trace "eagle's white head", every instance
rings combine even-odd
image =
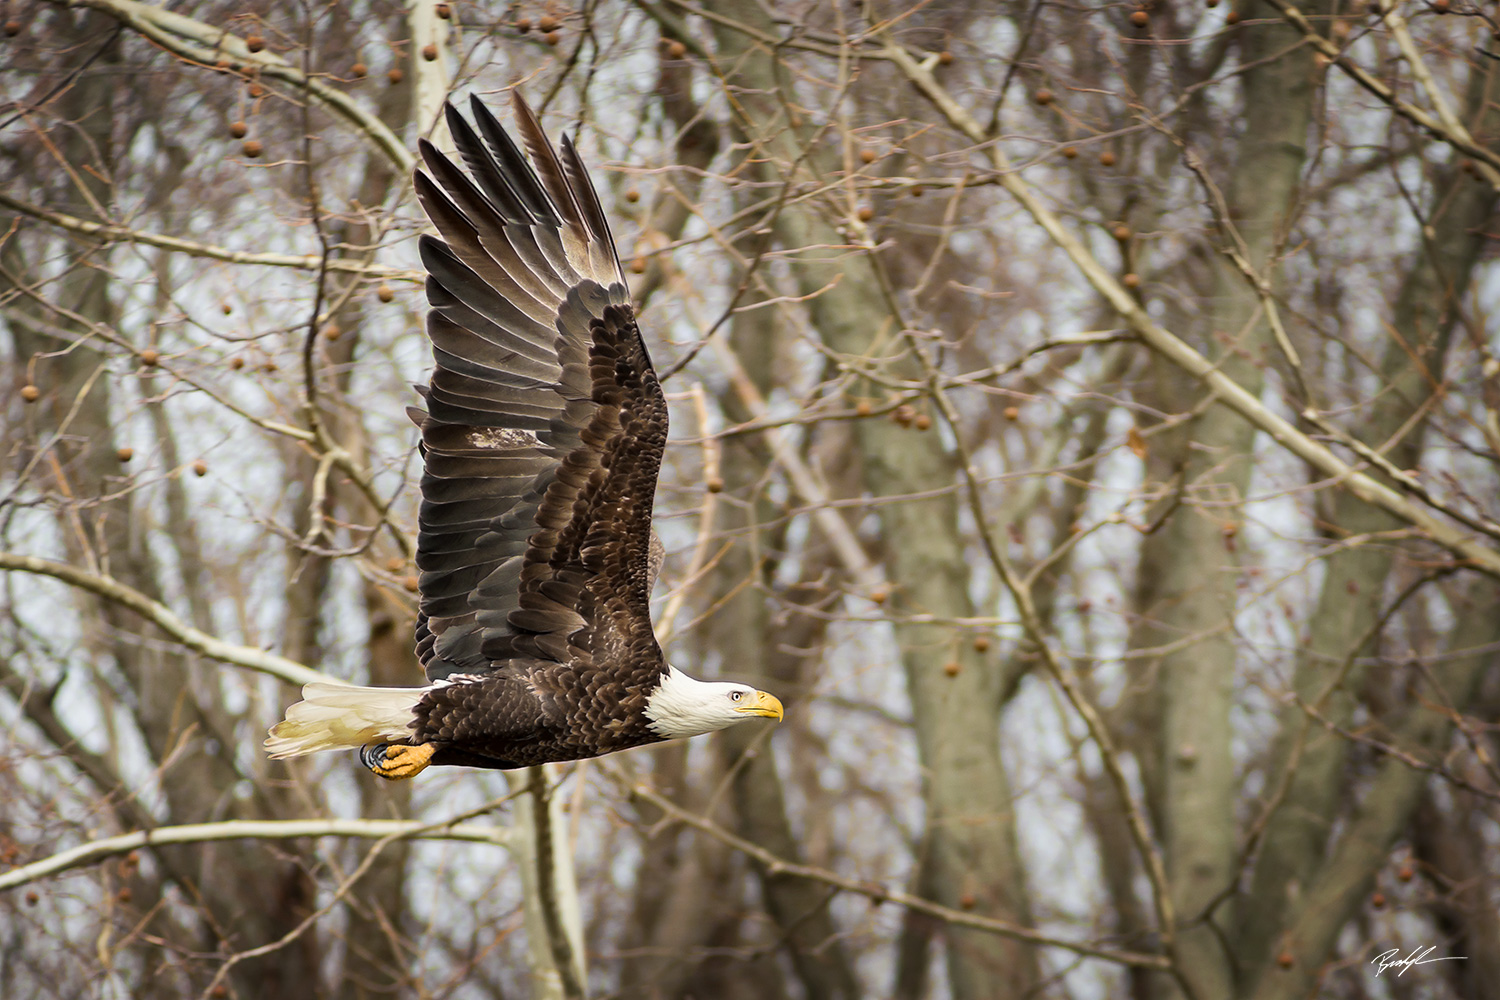
[[[667,676],[647,700],[646,712],[651,730],[665,739],[685,738],[716,731],[751,718],[761,717],[782,720],[783,708],[779,700],[771,694],[740,683],[699,681],[669,666]]]

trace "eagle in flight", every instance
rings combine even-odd
[[[445,116],[467,174],[424,139],[419,148],[428,172],[415,172],[415,191],[441,238],[421,236],[435,366],[422,409],[408,410],[420,429],[423,463],[417,557],[420,599],[415,648],[429,683],[421,688],[371,688],[332,683],[309,683],[264,744],[274,759],[353,747],[373,773],[390,779],[409,778],[432,764],[506,769],[587,758],[650,743],[705,734],[754,717],[783,718],[778,698],[743,684],[695,680],[667,664],[654,636],[648,604],[663,552],[651,526],[654,493],[669,427],[666,402],[634,317],[625,278],[600,202],[574,146],[566,137],[555,151],[530,107],[515,94],[515,123],[531,162],[477,97],[472,99],[473,127],[449,104]]]

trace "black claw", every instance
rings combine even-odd
[[[373,771],[378,771],[382,769],[386,761],[389,744],[382,743],[363,746],[359,751],[359,755],[362,765]]]

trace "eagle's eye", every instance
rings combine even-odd
[[[731,699],[737,702],[741,700],[744,692],[736,690],[730,693]]]

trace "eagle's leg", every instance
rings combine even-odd
[[[379,744],[361,747],[360,756],[362,763],[378,776],[390,780],[410,779],[427,767],[438,748],[436,744],[426,743],[417,746]]]

